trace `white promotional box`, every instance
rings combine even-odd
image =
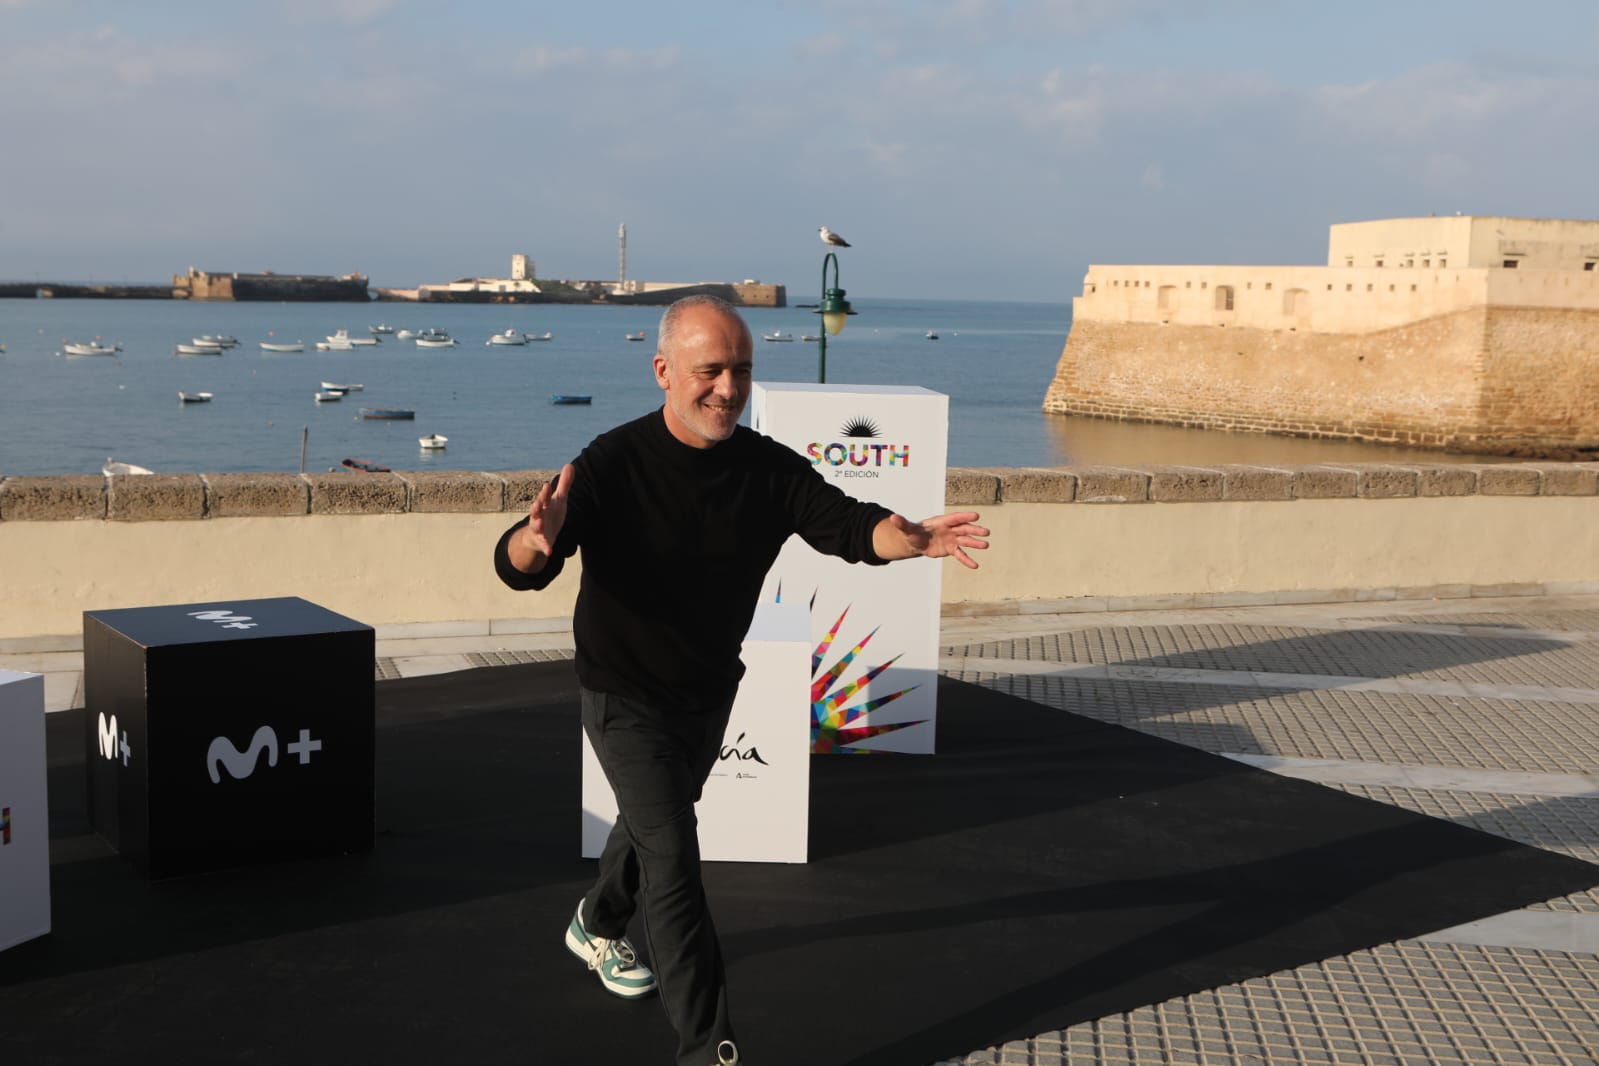
[[[797,536],[790,539],[768,575],[761,600],[809,605],[814,656],[808,695],[815,752],[897,752],[930,754],[935,750],[942,560],[910,559],[883,566],[852,565],[817,552]],[[915,521],[944,513],[949,397],[920,387],[755,383],[752,394],[752,427],[804,455],[823,476],[855,498],[878,503]]]
[[[50,932],[51,922],[49,883],[49,843],[46,777],[44,675],[0,670],[0,902],[0,951]]]
[[[801,604],[763,604],[756,612],[740,653],[747,670],[737,693],[719,759],[706,784],[697,811],[701,855],[704,860],[803,863],[808,859],[808,821],[810,738],[807,691],[810,673],[810,626]],[[598,858],[617,815],[614,796],[585,733],[582,760],[582,857]]]

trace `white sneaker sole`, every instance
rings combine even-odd
[[[619,988],[606,981],[597,968],[592,970],[606,991],[620,998],[629,999],[638,999],[652,994],[656,991],[654,982],[647,986],[635,989],[623,987]],[[572,954],[587,965],[592,960],[592,953],[574,933],[569,925],[565,938],[566,945]]]

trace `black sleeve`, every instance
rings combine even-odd
[[[494,549],[494,563],[496,574],[505,585],[518,591],[539,591],[549,586],[563,570],[565,560],[575,554],[581,541],[583,524],[592,507],[592,483],[587,476],[592,473],[586,451],[573,462],[584,474],[575,480],[575,489],[568,499],[567,518],[553,546],[552,554],[541,571],[529,575],[517,569],[509,561],[508,540],[529,522],[529,517],[525,515],[501,536]]]
[[[787,497],[796,532],[817,551],[839,557],[848,562],[881,565],[887,562],[876,554],[872,544],[873,533],[877,525],[893,513],[879,504],[856,500],[831,483],[795,452],[782,448],[786,457],[783,466]]]
[[[529,518],[525,516],[501,535],[494,551],[494,563],[496,574],[505,585],[518,591],[538,591],[547,587],[564,568],[564,557],[556,555],[548,559],[544,568],[536,573],[525,573],[515,568],[509,560],[508,543],[510,538],[527,525]]]

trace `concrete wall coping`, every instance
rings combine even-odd
[[[14,476],[0,478],[0,521],[71,521],[87,519],[121,521],[198,520],[229,517],[435,513],[522,513],[555,471],[529,470],[501,472],[444,471],[310,474],[274,473],[214,474]],[[1382,499],[1448,496],[1599,496],[1599,463],[1522,462],[1509,464],[1355,463],[1190,466],[1157,464],[1101,465],[1049,468],[951,468],[946,475],[947,507],[1022,503],[1120,504],[1321,499]]]

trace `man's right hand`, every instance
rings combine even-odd
[[[541,570],[553,553],[554,544],[566,520],[568,496],[575,477],[574,467],[569,463],[562,468],[556,481],[546,483],[530,506],[528,523],[508,546],[511,564],[525,573],[534,573]]]

